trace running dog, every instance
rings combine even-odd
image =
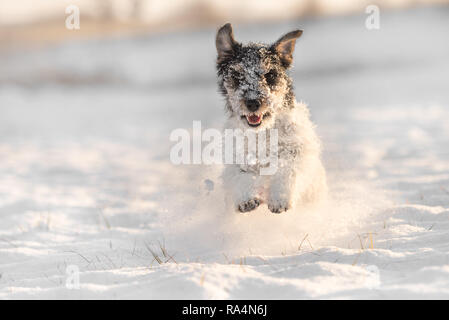
[[[229,23],[221,27],[216,35],[218,86],[226,101],[227,119],[224,128],[261,131],[273,129],[277,130],[277,171],[271,175],[260,175],[259,164],[232,164],[225,167],[222,177],[225,189],[236,211],[248,212],[253,210],[265,202],[272,213],[282,213],[297,205],[316,201],[323,198],[327,193],[326,175],[321,160],[320,140],[317,136],[306,105],[296,101],[291,78],[288,71],[292,64],[296,40],[302,35],[303,31],[297,30],[287,33],[274,43],[269,45],[257,43],[241,44],[234,39],[232,27]]]

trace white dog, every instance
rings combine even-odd
[[[273,44],[269,45],[251,43],[245,46],[235,41],[231,25],[227,24],[219,29],[216,36],[218,83],[221,92],[224,96],[229,117],[225,125],[226,129],[252,129],[258,132],[273,129],[277,130],[277,169],[273,175],[260,175],[260,164],[233,164],[226,167],[223,173],[224,186],[236,210],[246,212],[256,209],[261,203],[266,203],[271,212],[280,213],[288,210],[298,203],[305,203],[323,198],[327,193],[326,174],[320,158],[320,142],[316,134],[306,105],[296,102],[290,77],[287,72],[291,65],[296,40],[303,33],[299,29],[286,34]]]

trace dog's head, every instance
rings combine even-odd
[[[248,127],[268,128],[272,126],[276,115],[281,109],[290,107],[294,98],[291,79],[287,73],[287,69],[291,66],[296,39],[302,35],[302,30],[296,30],[288,33],[271,45],[251,43],[247,45],[243,45],[235,40],[233,35],[232,26],[228,23],[219,29],[216,37],[218,81],[220,90],[227,100],[227,105],[231,118],[235,119],[237,125],[243,128]]]

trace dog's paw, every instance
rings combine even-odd
[[[238,210],[243,213],[251,211],[257,208],[260,204],[260,200],[256,199],[250,199],[250,200],[243,202],[238,205]]]
[[[273,213],[279,214],[288,210],[291,208],[291,204],[288,201],[284,200],[275,200],[277,201],[272,201],[268,202],[268,209]]]

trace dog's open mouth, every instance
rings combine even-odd
[[[262,120],[268,116],[269,116],[269,113],[266,113],[262,115],[258,115],[258,114],[253,113],[251,114],[242,116],[242,118],[245,118],[249,126],[255,127],[259,126],[262,122]]]

